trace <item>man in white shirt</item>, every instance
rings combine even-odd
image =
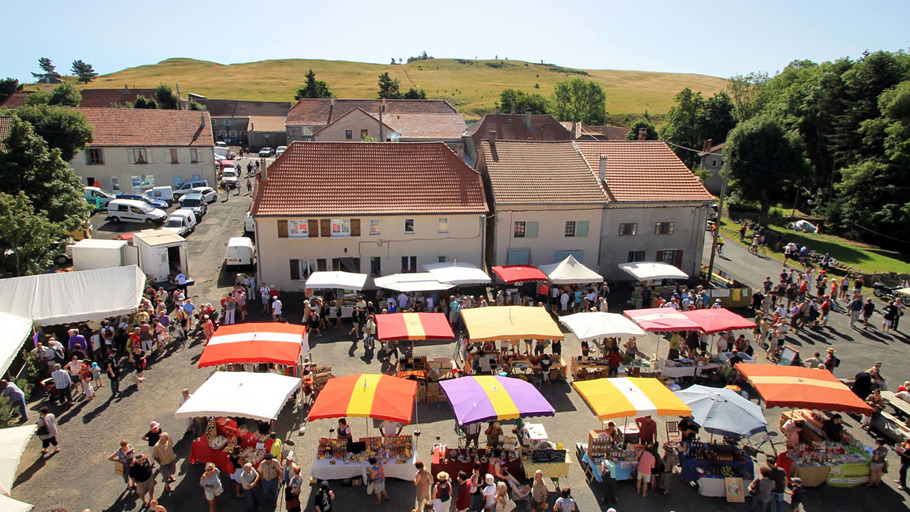
[[[282,302],[277,296],[273,296],[271,305],[272,309],[272,319],[276,322],[280,321],[282,313]]]
[[[381,431],[383,436],[387,437],[399,435],[403,428],[403,424],[389,420],[385,420],[380,423],[379,427]]]
[[[58,403],[63,402],[66,397],[66,402],[71,403],[73,402],[72,395],[72,381],[68,372],[63,370],[59,364],[54,364],[54,370],[51,375],[52,376],[57,393],[57,397]]]
[[[401,292],[398,296],[398,308],[400,312],[406,311],[408,304],[409,299],[407,293]]]

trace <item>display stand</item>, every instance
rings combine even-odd
[[[583,458],[584,463],[591,466],[595,480],[600,482],[602,478],[600,467],[603,462],[609,470],[612,476],[616,481],[630,480],[634,469],[637,465],[638,452],[643,449],[643,445],[633,445],[626,449],[619,448],[623,445],[622,439],[612,443],[605,435],[605,430],[589,430],[587,449]],[[622,437],[617,428],[617,433]]]
[[[532,478],[536,471],[541,471],[544,477],[553,478],[567,478],[571,459],[561,443],[553,443],[549,441],[547,433],[542,424],[524,423],[522,427],[522,454],[521,459],[525,477]]]
[[[475,463],[480,463],[484,474],[489,472],[488,464],[490,456],[487,450],[471,448],[450,448],[444,445],[434,447],[431,462],[431,474],[436,475],[441,471],[445,471],[451,475],[457,475],[459,471],[463,471],[467,474],[471,474]],[[501,457],[509,474],[520,475],[522,470],[521,460],[519,452],[515,449],[502,452]]]
[[[362,452],[348,453],[349,444],[346,440],[326,438],[320,438],[317,458],[312,464],[311,477],[321,480],[338,480],[361,476],[365,482],[370,457],[375,457],[382,463],[384,475],[389,478],[411,480],[416,472],[416,440],[410,436],[392,436],[388,437],[374,437],[360,438],[359,442],[364,448]]]
[[[799,456],[791,466],[791,477],[798,476],[803,482],[803,487],[816,487],[825,483],[835,487],[857,487],[868,483],[870,473],[869,468],[871,457],[863,445],[845,445],[838,443],[821,442],[809,444],[801,444],[797,449]]]
[[[719,480],[719,496],[725,496],[723,479],[730,477],[739,477],[751,482],[754,477],[754,469],[752,460],[742,450],[731,446],[696,442],[684,445],[685,449],[680,451],[681,479],[685,482],[698,482],[700,488],[713,488],[713,483],[703,482],[701,480],[712,479]]]

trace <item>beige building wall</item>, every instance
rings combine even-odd
[[[338,216],[333,219],[360,220],[360,236],[291,238],[290,230],[287,238],[279,238],[279,221],[318,220],[321,226],[330,218],[314,216],[291,217],[256,217],[256,236],[259,267],[259,279],[282,290],[299,291],[304,288],[305,276],[304,266],[308,265],[315,270],[348,270],[342,267],[333,268],[333,258],[359,258],[359,271],[376,276],[402,272],[402,257],[414,257],[414,271],[423,272],[423,264],[455,260],[469,262],[478,266],[482,266],[483,214],[440,214],[426,215],[352,216]],[[413,233],[404,233],[407,219],[413,219]],[[371,262],[378,257],[379,273],[371,272]],[[371,235],[371,221],[379,221],[378,233]],[[297,274],[292,274],[292,260],[296,260]],[[442,224],[439,219],[448,219]]]
[[[362,141],[364,132],[365,134],[380,142],[380,124],[376,119],[361,112],[357,111],[353,111],[313,135],[316,141]],[[390,139],[395,142],[400,138],[400,134],[394,131],[389,128],[385,128],[383,135],[384,139]],[[351,138],[347,139],[346,131],[351,131]]]
[[[174,186],[193,179],[206,179],[212,187],[217,183],[214,160],[214,148],[209,146],[196,147],[196,162],[192,162],[191,147],[140,147],[91,147],[75,155],[69,163],[85,185],[90,185],[90,180],[96,180],[105,191],[129,193],[154,186]],[[103,163],[89,163],[91,150],[100,150]],[[147,163],[137,163],[135,150],[144,150]],[[172,149],[176,151],[176,164],[172,158]]]
[[[520,260],[527,255],[529,264],[538,265],[555,263],[560,255],[564,257],[565,251],[572,251],[576,258],[586,265],[595,268],[599,259],[600,238],[602,219],[602,207],[593,208],[589,205],[581,205],[575,209],[565,205],[562,209],[548,209],[531,206],[513,210],[511,206],[498,206],[495,218],[495,235],[493,259],[495,265],[517,264],[526,263]],[[566,237],[566,221],[576,221],[576,237]],[[525,237],[515,237],[515,222],[525,222]],[[580,237],[579,228],[582,222],[587,222],[587,234]],[[537,223],[537,236],[532,238],[533,232],[529,232],[532,223]]]
[[[605,278],[627,280],[630,276],[618,268],[618,264],[630,261],[630,251],[644,252],[643,261],[657,261],[658,253],[669,259],[668,251],[682,251],[682,257],[678,260],[680,269],[692,276],[697,276],[701,266],[708,206],[681,206],[671,207],[649,206],[637,208],[607,208],[603,210],[603,230],[599,271]],[[673,234],[655,234],[656,223],[673,223]],[[620,235],[621,224],[635,224],[637,228],[634,235]],[[676,263],[667,259],[667,263]]]

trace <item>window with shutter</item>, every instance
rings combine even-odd
[[[322,258],[316,260],[317,267],[317,271],[327,271],[327,260]]]
[[[526,229],[525,234],[527,238],[538,238],[539,223],[536,221],[526,222]]]
[[[295,281],[300,279],[300,259],[290,259],[290,278]]]
[[[320,236],[319,221],[318,219],[310,219],[307,221],[309,233],[309,237],[314,238]]]
[[[278,220],[277,222],[278,238],[288,238],[288,220]]]
[[[578,221],[576,227],[576,237],[588,237],[589,221]]]
[[[361,223],[360,219],[350,219],[350,236],[360,236]]]
[[[332,237],[331,226],[331,219],[320,219],[320,237]]]

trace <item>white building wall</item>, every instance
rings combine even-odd
[[[581,205],[576,208],[566,207],[559,209],[545,209],[546,207],[530,207],[512,210],[507,206],[498,206],[495,218],[494,265],[504,265],[516,262],[509,261],[509,251],[519,252],[525,250],[530,251],[529,263],[536,266],[556,262],[557,251],[583,251],[583,258],[578,258],[585,264],[595,267],[599,259],[600,236],[602,219],[602,206]],[[586,236],[565,237],[567,221],[583,222],[588,222],[588,231]],[[525,222],[526,231],[532,221],[537,223],[537,236],[519,238],[515,237],[515,222]]]
[[[89,150],[77,153],[69,163],[85,185],[91,185],[90,180],[96,180],[104,190],[115,192],[129,193],[153,186],[174,186],[193,179],[206,179],[213,187],[217,182],[215,168],[213,147],[195,147],[198,162],[192,162],[190,147],[96,147],[89,149],[100,149],[103,156],[103,164],[88,164]],[[149,163],[135,163],[133,149],[144,149]],[[172,163],[171,149],[177,149],[177,163]]]

